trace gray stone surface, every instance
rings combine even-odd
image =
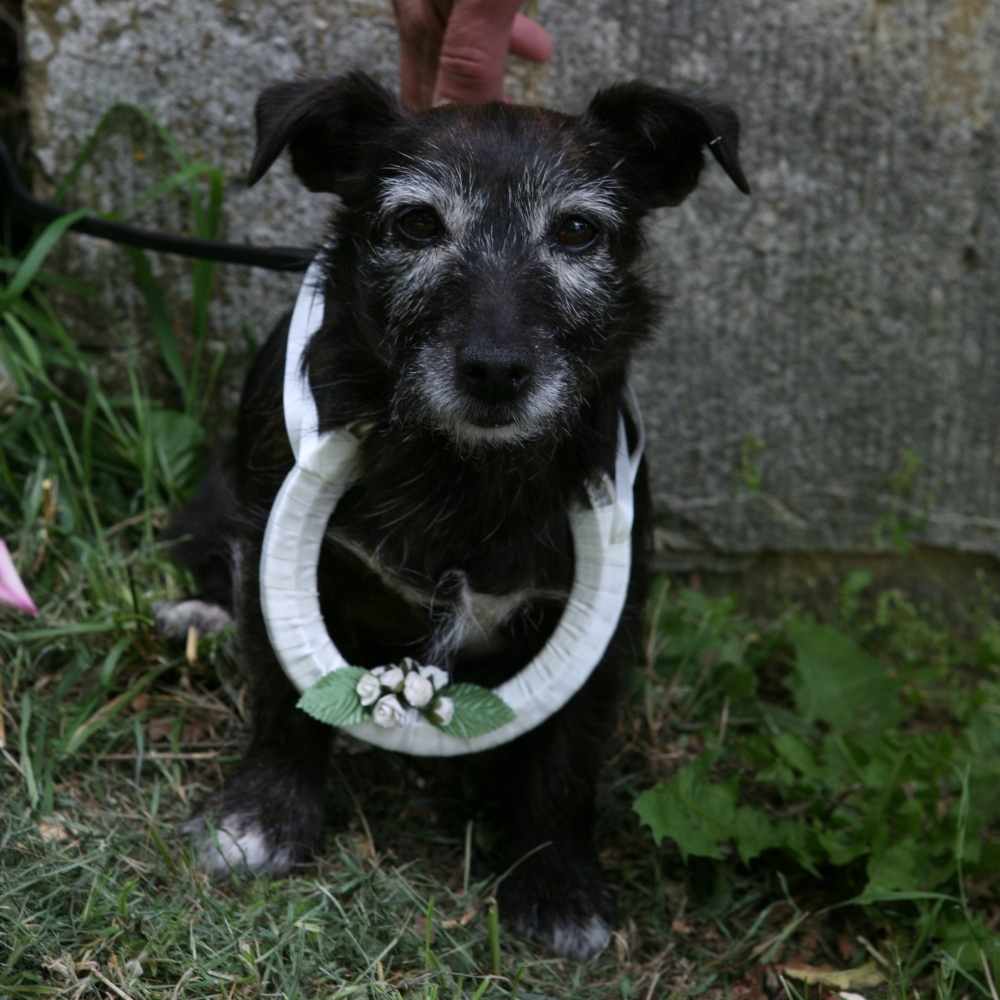
[[[680,566],[762,551],[867,551],[902,535],[937,547],[1000,553],[1000,156],[1000,0],[872,0],[696,3],[692,0],[539,0],[536,14],[557,36],[557,54],[548,68],[516,68],[512,95],[570,110],[581,109],[597,86],[629,76],[726,95],[738,106],[745,124],[744,163],[755,193],[742,199],[716,169],[686,205],[658,217],[650,228],[650,270],[655,284],[672,297],[656,342],[636,371],[651,434],[663,553]],[[284,164],[252,192],[238,185],[251,148],[251,108],[256,91],[268,79],[362,67],[390,82],[395,78],[396,44],[387,2],[292,0],[204,3],[158,0],[27,0],[31,100],[36,148],[53,176],[65,172],[106,108],[120,100],[139,103],[170,128],[187,154],[227,166],[226,227],[229,239],[297,243],[316,238],[323,213],[297,189]],[[85,169],[78,191],[106,207],[119,206],[147,183],[151,157],[135,159],[136,144],[157,142],[134,123],[110,130],[100,167]],[[273,315],[291,298],[294,279],[229,268],[221,277],[224,306],[214,315],[219,337]],[[106,323],[127,336],[137,305],[128,290],[105,282]],[[100,272],[106,256],[77,244],[75,266]],[[182,225],[183,205],[152,210],[150,222]],[[175,270],[181,294],[187,271]]]

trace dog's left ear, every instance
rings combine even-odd
[[[705,101],[636,81],[601,90],[593,99],[583,117],[583,123],[597,125],[617,146],[635,195],[650,208],[680,204],[695,187],[704,165],[703,151],[707,147],[740,191],[749,195],[750,189],[739,162],[739,121],[734,111],[726,105]]]
[[[330,79],[312,79],[274,84],[263,91],[256,103],[257,147],[248,175],[248,184],[253,185],[263,176],[286,147],[290,150],[293,168],[306,187],[314,191],[331,192],[345,197],[364,174],[367,158],[365,150],[403,116],[395,97],[366,74],[355,72]]]

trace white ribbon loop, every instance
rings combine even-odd
[[[524,669],[494,690],[516,714],[511,723],[469,740],[445,733],[419,715],[408,725],[386,730],[368,722],[344,728],[354,736],[385,748],[420,756],[449,756],[479,752],[507,742],[531,730],[564,706],[584,684],[604,654],[617,627],[624,605],[631,572],[631,532],[634,513],[633,488],[644,446],[644,431],[632,391],[627,389],[624,406],[636,429],[636,445],[629,451],[624,416],[619,419],[614,482],[594,483],[588,491],[591,502],[568,512],[574,544],[575,578],[563,615],[545,647]],[[327,632],[319,604],[317,574],[321,542],[336,505],[358,474],[359,436],[342,427],[319,435],[318,414],[303,365],[307,344],[323,321],[322,271],[315,260],[307,272],[295,306],[288,336],[283,392],[286,427],[296,461],[274,502],[265,533],[260,570],[261,606],[271,644],[286,674],[301,692],[328,673],[348,665]]]

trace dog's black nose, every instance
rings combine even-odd
[[[489,404],[507,404],[515,402],[526,390],[530,382],[533,369],[530,358],[523,352],[490,344],[472,344],[460,349],[457,360],[457,371],[460,388],[472,397]]]

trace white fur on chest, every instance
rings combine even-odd
[[[443,601],[433,588],[422,588],[411,583],[356,542],[331,530],[326,536],[327,540],[350,552],[378,576],[384,586],[409,603],[426,610],[428,617],[429,636],[424,653],[425,662],[446,666],[453,657],[460,653],[487,652],[496,645],[501,628],[528,603],[541,599],[557,599],[563,596],[560,592],[525,586],[506,594],[492,594],[473,590],[464,579],[457,593],[449,593],[447,601]]]

